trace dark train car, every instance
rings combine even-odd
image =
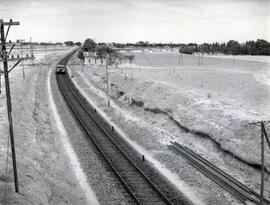
[[[64,65],[60,65],[60,64],[56,66],[56,73],[63,74],[67,73],[66,72],[66,66]]]

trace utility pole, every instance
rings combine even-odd
[[[198,65],[203,65],[203,56],[201,52],[198,57]]]
[[[270,150],[270,141],[267,133],[265,128],[265,124],[266,124],[270,123],[270,121],[261,121],[257,122],[249,123],[258,126],[259,125],[261,129],[261,181],[260,198],[260,205],[263,205],[264,197],[264,173],[265,169],[264,162],[264,137],[265,137],[268,144]]]
[[[6,50],[6,40],[11,26],[20,25],[20,23],[18,22],[13,22],[11,18],[9,22],[4,22],[3,19],[0,19],[1,44],[1,56],[0,61],[3,61],[3,70],[0,70],[0,72],[4,73],[6,93],[7,109],[8,118],[9,126],[9,134],[10,138],[12,155],[13,170],[14,178],[15,190],[18,194],[19,190],[18,179],[17,171],[16,156],[15,145],[13,128],[12,115],[12,106],[10,90],[9,75],[10,72],[23,60],[31,60],[35,57],[34,56],[30,57],[18,58],[14,58],[12,55],[12,58],[9,58],[9,55],[14,47],[15,47],[15,44],[12,45],[8,53]],[[17,61],[9,70],[8,68],[8,61]],[[5,35],[4,26],[8,26],[8,28]]]
[[[108,68],[108,56],[109,56],[107,52],[106,54],[106,77],[107,81],[106,79],[107,83],[107,90],[108,104],[109,108],[110,107],[110,103],[109,92],[109,83]]]
[[[32,39],[30,36],[30,56],[33,57],[34,57],[34,51],[33,48]],[[32,66],[34,69],[34,58],[32,60]]]
[[[47,43],[45,43],[45,49],[44,47],[45,51],[45,64],[47,64]]]
[[[2,74],[1,65],[0,65],[0,94],[1,94],[2,86],[1,86],[1,74]],[[0,52],[0,57],[2,56]],[[1,52],[1,51],[0,51]]]
[[[264,163],[264,136],[266,139],[266,141],[269,147],[270,150],[270,141],[267,133],[265,128],[265,124],[268,123],[269,123],[269,121],[267,122],[261,121],[261,150],[262,150],[261,157],[261,162],[262,166],[261,171],[261,193],[260,204],[263,205],[264,196],[263,198],[264,192],[264,168],[265,170]]]
[[[263,127],[263,123],[261,120],[261,183],[260,198],[260,204],[263,205],[264,195],[264,168],[265,170],[264,165],[264,138]]]
[[[20,39],[19,42],[20,42],[21,54],[21,58],[23,58],[23,43],[25,40],[24,39]],[[25,79],[24,65],[23,60],[22,62],[22,67],[23,79]]]
[[[179,64],[183,65],[183,55],[184,54],[180,53],[179,60]]]
[[[270,122],[270,121],[265,121],[267,122],[263,121],[261,122],[264,122],[260,125],[262,125],[261,129],[262,127],[262,132],[263,132],[266,139],[267,143],[269,147],[270,150],[270,140],[265,127],[265,124],[269,124]]]
[[[180,51],[179,53],[179,59],[178,64],[180,64],[178,65],[183,64],[183,55]]]
[[[11,25],[19,25],[19,22],[13,22],[11,19],[10,22],[4,22],[1,18],[0,21],[1,31],[2,55],[3,63],[5,82],[6,94],[7,104],[7,108],[9,125],[9,129],[11,146],[12,153],[13,169],[14,176],[15,190],[18,194],[19,190],[18,181],[17,170],[16,157],[15,146],[13,129],[12,116],[12,108],[10,90],[9,79],[8,72],[9,74],[8,67],[7,59],[6,44],[6,38],[8,34]],[[5,37],[4,26],[8,26],[8,29],[6,35]]]

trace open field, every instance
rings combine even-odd
[[[270,77],[269,64],[260,62],[236,60],[230,59],[224,59],[203,57],[203,65],[198,65],[197,63],[199,56],[183,55],[184,62],[183,65],[179,65],[178,62],[179,54],[173,53],[136,53],[136,58],[134,64],[125,64],[121,66],[127,75],[131,75],[132,73],[134,79],[140,78],[157,82],[175,87],[179,90],[192,92],[197,96],[211,98],[211,101],[234,100],[231,104],[233,107],[240,106],[247,110],[251,108],[260,113],[260,117],[269,116],[270,111],[268,102],[269,100],[269,93]]]

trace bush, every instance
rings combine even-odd
[[[180,53],[189,54],[193,54],[195,51],[193,47],[189,46],[185,47],[184,47],[179,50]]]
[[[80,60],[84,60],[83,50],[79,50],[79,51],[77,55],[77,56]]]

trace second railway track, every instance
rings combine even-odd
[[[225,190],[227,191],[244,203],[248,201],[252,202],[256,204],[260,204],[260,195],[248,187],[232,177],[217,167],[213,164],[194,152],[190,149],[175,142],[172,142],[172,145],[170,145],[170,148],[174,150],[175,152],[180,154],[185,158],[187,159],[190,164],[206,176],[212,180]],[[270,201],[268,199],[264,198],[264,204],[270,205]]]

